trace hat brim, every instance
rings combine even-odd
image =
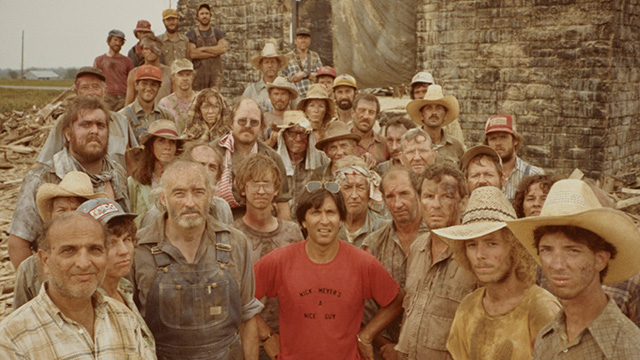
[[[99,198],[108,198],[107,194],[103,192],[93,193],[75,193],[62,188],[56,184],[46,183],[41,185],[36,194],[36,203],[38,211],[42,219],[50,219],[52,215],[51,212],[51,207],[48,203],[53,199],[57,197],[77,197],[84,198],[89,200]]]
[[[143,133],[140,137],[140,145],[145,145],[154,137],[159,137],[171,140],[174,140],[181,143],[182,145],[186,140],[187,142],[187,138],[183,135],[177,137],[173,135],[169,134],[157,134]]]
[[[479,155],[485,155],[497,158],[502,166],[502,161],[498,153],[492,148],[486,145],[478,145],[466,151],[461,158],[460,162],[462,170],[467,169],[470,161],[474,158]]]
[[[360,142],[361,138],[359,135],[350,133],[346,134],[329,138],[323,139],[317,142],[315,146],[318,150],[324,151],[324,147],[329,143],[335,141],[349,139],[353,140],[357,142]]]
[[[503,222],[498,222],[494,221],[478,222],[452,226],[445,228],[431,230],[442,239],[449,244],[452,241],[465,241],[484,236],[491,233],[499,230],[508,226]]]
[[[270,83],[266,85],[267,91],[269,91],[274,88],[286,90],[290,92],[292,96],[293,97],[289,100],[291,101],[295,100],[299,95],[296,89],[292,87],[280,86],[272,84],[274,83]]]
[[[617,210],[609,208],[597,208],[569,215],[528,217],[516,220],[506,221],[508,227],[539,264],[540,258],[534,242],[534,231],[540,227],[557,225],[566,226],[576,226],[590,231],[598,235],[617,248],[617,256],[609,261],[609,269],[603,280],[604,285],[624,281],[640,271],[640,263],[637,259],[640,252],[640,234],[634,223],[623,213]]]
[[[285,55],[264,56],[261,54],[257,54],[259,55],[254,55],[250,60],[250,64],[256,68],[256,69],[261,70],[260,67],[260,61],[264,58],[276,58],[280,61],[280,65],[278,69],[278,71],[285,69],[289,62],[289,57]]]
[[[421,99],[417,99],[410,102],[409,103],[406,108],[407,113],[414,122],[421,126],[423,125],[422,116],[420,111],[422,107],[428,104],[435,104],[444,106],[447,110],[442,126],[445,126],[453,122],[459,116],[459,104],[456,98],[452,96],[445,96],[442,98],[437,100]]]

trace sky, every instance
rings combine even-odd
[[[178,0],[0,0],[0,68],[20,69],[21,61],[21,38],[23,29],[25,38],[24,61],[25,69],[32,67],[37,68],[77,67],[92,65],[94,59],[107,51],[106,37],[111,29],[119,29],[125,33],[126,42],[121,51],[125,55],[137,41],[132,33],[138,20],[143,19],[150,21],[153,30],[157,36],[165,31],[161,14],[164,9],[171,7],[176,8]]]

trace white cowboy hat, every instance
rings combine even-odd
[[[52,207],[53,199],[59,197],[78,197],[86,199],[106,198],[107,194],[103,192],[94,193],[93,187],[90,178],[85,172],[73,171],[65,175],[59,184],[44,183],[38,189],[36,195],[36,202],[39,214],[43,220],[51,219],[52,213]]]
[[[250,60],[251,65],[260,70],[260,63],[263,58],[277,58],[279,61],[280,67],[279,65],[278,71],[283,69],[289,64],[289,59],[286,55],[278,54],[275,44],[271,42],[267,42],[263,48],[260,54],[254,55]]]
[[[449,124],[455,120],[459,113],[459,104],[456,98],[452,96],[444,96],[440,85],[430,85],[423,99],[416,99],[409,102],[406,108],[408,114],[414,122],[420,125],[423,125],[421,110],[426,104],[438,104],[444,106],[447,110],[442,127]]]
[[[547,226],[573,226],[589,230],[602,238],[617,249],[617,256],[609,261],[609,269],[603,280],[605,284],[623,281],[640,271],[640,263],[637,259],[640,255],[640,233],[632,221],[622,212],[611,208],[603,207],[590,187],[581,180],[571,179],[565,179],[556,182],[551,188],[543,205],[540,216],[507,221],[507,225],[518,239],[540,264],[540,259],[534,240],[534,231],[540,227]]]

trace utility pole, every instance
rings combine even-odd
[[[24,30],[22,30],[22,41],[21,60],[21,72],[20,79],[24,79]]]

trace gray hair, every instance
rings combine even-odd
[[[432,142],[430,136],[421,128],[420,127],[416,128],[410,129],[406,132],[405,132],[401,138],[401,143],[407,142],[410,141],[417,141],[418,136],[419,137],[424,137],[429,144],[429,147],[432,148]]]
[[[215,180],[208,170],[201,164],[196,162],[181,159],[177,159],[168,165],[164,171],[156,187],[151,192],[150,196],[157,208],[164,212],[168,209],[161,203],[160,199],[162,195],[167,196],[167,184],[168,180],[173,178],[173,176],[178,176],[186,169],[191,168],[200,171],[204,177],[207,190],[209,194],[209,198],[212,198],[215,191]]]

